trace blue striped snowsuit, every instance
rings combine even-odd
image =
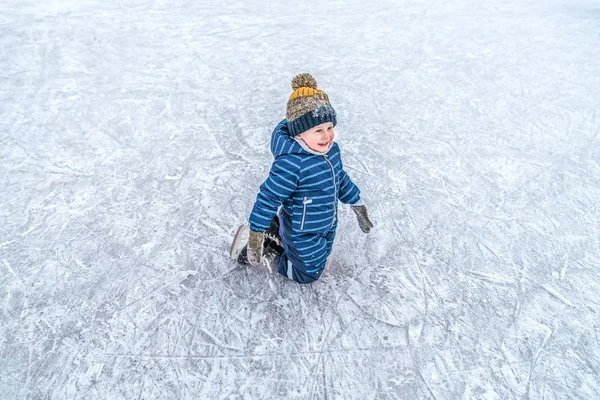
[[[335,142],[325,156],[308,153],[288,134],[287,121],[283,120],[277,126],[272,134],[271,143],[271,150],[275,158],[268,177],[261,187],[249,219],[250,229],[261,232],[268,228],[279,207],[280,231],[285,252],[276,260],[279,273],[299,283],[309,283],[318,279],[324,269],[327,258],[330,254],[337,226],[337,208],[338,200],[347,204],[354,204],[360,200],[360,191],[344,170],[338,145]]]

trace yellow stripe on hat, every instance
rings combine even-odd
[[[296,98],[301,97],[313,96],[318,93],[325,93],[321,90],[307,87],[303,87],[296,89],[290,96],[288,101]]]

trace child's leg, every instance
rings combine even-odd
[[[280,256],[276,258],[278,272],[289,279],[302,284],[306,284],[311,283],[319,279],[322,269],[321,269],[310,274],[306,272],[306,268],[303,266],[298,268],[298,263],[294,264],[292,262],[288,257],[286,251]]]
[[[327,246],[326,250],[328,255],[331,253],[334,240],[336,232],[336,230],[335,229],[330,231],[326,234]]]
[[[276,259],[276,265],[279,273],[287,278],[303,284],[311,283],[319,279],[324,268],[327,257],[331,249],[331,244],[333,241],[333,235],[329,241],[326,237],[318,235],[314,236],[315,247],[319,247],[318,241],[322,241],[326,243],[319,245],[324,251],[312,255],[308,262],[300,255],[298,250],[292,241],[291,232],[291,218],[281,210],[279,215],[280,219],[280,233],[285,251]],[[312,265],[309,261],[315,260],[318,264]]]

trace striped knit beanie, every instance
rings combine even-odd
[[[304,73],[294,77],[292,81],[292,86],[293,92],[289,98],[287,105],[286,116],[289,134],[292,136],[298,135],[316,126],[326,122],[332,122],[335,127],[337,122],[336,117],[336,113],[330,103],[327,95],[324,91],[317,89],[317,82],[310,74]]]

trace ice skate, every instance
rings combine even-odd
[[[277,215],[275,215],[271,222],[269,227],[265,232],[265,242],[267,238],[274,242],[275,242],[276,245],[281,247],[282,243],[281,238],[279,233],[280,225],[279,219]]]
[[[249,228],[246,224],[242,224],[237,230],[230,248],[230,258],[233,260],[238,260],[244,251],[248,243],[249,233]]]
[[[281,255],[284,251],[284,248],[279,245],[273,240],[266,238],[263,244],[263,250],[261,262],[268,269],[271,274],[277,273],[276,257]]]

